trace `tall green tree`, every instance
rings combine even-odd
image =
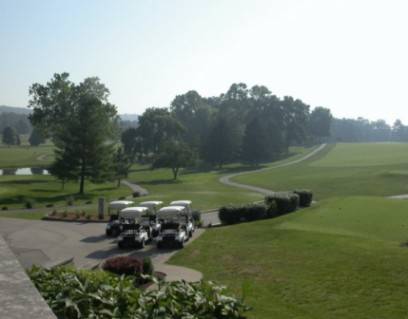
[[[317,138],[319,143],[320,143],[322,137],[326,137],[330,136],[331,132],[331,127],[333,119],[330,109],[322,107],[317,107],[310,113],[309,124],[309,131],[311,135]]]
[[[220,116],[215,122],[213,127],[210,132],[206,142],[201,151],[201,157],[207,162],[214,166],[217,165],[221,168],[226,164],[231,162],[237,159],[240,149],[241,139],[241,135],[237,127],[228,117]]]
[[[196,152],[190,148],[187,144],[178,141],[172,140],[167,140],[162,146],[159,153],[156,156],[152,164],[152,169],[161,168],[171,168],[173,175],[173,181],[177,180],[177,178],[180,168],[191,166],[195,161],[197,157]]]
[[[2,140],[4,144],[9,145],[20,145],[21,143],[21,141],[19,135],[16,130],[12,127],[10,126],[6,126],[8,127],[5,127],[2,133]]]
[[[36,83],[31,86],[29,91],[31,99],[28,106],[33,108],[33,112],[30,116],[31,123],[44,134],[50,136],[56,147],[54,167],[63,167],[67,171],[65,175],[71,178],[76,175],[79,180],[79,194],[84,193],[85,180],[89,179],[93,182],[102,182],[113,178],[112,164],[114,149],[114,141],[117,134],[119,119],[117,115],[116,107],[108,102],[109,90],[95,77],[86,79],[77,85],[69,81],[69,73],[56,74],[46,85]]]
[[[269,160],[271,155],[270,152],[271,148],[269,144],[270,142],[267,136],[266,131],[262,122],[259,117],[255,117],[246,125],[245,133],[242,142],[242,160],[248,163],[253,166],[258,166],[263,161]]]
[[[38,146],[41,144],[45,143],[45,139],[44,138],[39,132],[36,128],[34,128],[31,133],[29,138],[29,142],[31,146]]]
[[[181,139],[192,147],[195,148],[200,148],[202,141],[202,137],[207,135],[211,124],[211,115],[212,113],[210,107],[200,95],[195,91],[190,91],[182,95],[177,95],[171,104],[170,109],[171,113],[175,116],[186,129],[185,133],[181,135]]]
[[[139,126],[137,129],[138,134],[143,140],[143,144],[147,146],[147,151],[157,154],[159,150],[160,144],[168,139],[177,138],[186,131],[185,127],[181,124],[179,120],[173,116],[167,108],[148,108],[139,118]]]

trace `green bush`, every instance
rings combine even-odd
[[[244,221],[253,221],[265,218],[267,215],[267,209],[266,205],[262,204],[247,204],[249,205],[237,206],[233,206],[223,207],[220,209],[218,214],[219,218],[223,224],[235,224]]]
[[[49,208],[51,207],[54,207],[54,204],[52,203],[50,203],[45,206]]]
[[[48,270],[34,266],[26,271],[40,293],[58,318],[69,318],[73,319],[86,318],[98,318],[102,319],[125,318],[133,319],[148,318],[203,318],[226,319],[245,319],[244,313],[249,310],[244,304],[233,297],[225,295],[226,288],[210,282],[188,283],[184,281],[176,281],[169,283],[164,283],[153,277],[152,280],[157,284],[158,288],[144,291],[134,286],[134,282],[131,277],[121,276],[101,270],[94,271],[81,269],[76,269],[72,266],[63,266]]]
[[[143,258],[142,263],[143,261],[143,266],[142,271],[143,275],[147,275],[152,276],[154,271],[154,266],[152,260],[149,258]]]
[[[32,209],[34,206],[35,201],[33,199],[29,198],[24,198],[23,201],[24,205],[26,209]]]
[[[309,190],[295,190],[292,192],[298,195],[299,195],[299,206],[302,207],[308,207],[311,205],[313,196],[313,192]]]
[[[7,206],[3,206],[2,209],[3,211],[8,210],[8,207]]]
[[[201,221],[201,213],[199,211],[195,210],[192,213],[192,217],[194,221],[196,224]]]
[[[280,216],[288,213],[296,211],[299,205],[299,195],[292,193],[283,193],[276,193],[272,195],[265,196],[265,203],[267,206],[267,217],[273,217]]]

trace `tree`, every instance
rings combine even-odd
[[[209,106],[201,96],[195,91],[190,91],[182,95],[177,95],[171,104],[170,111],[180,122],[186,129],[186,133],[181,135],[181,139],[193,148],[200,148],[202,141],[202,137],[207,135],[210,126],[211,116],[211,110]]]
[[[123,145],[123,151],[126,156],[130,159],[131,163],[134,163],[134,161],[138,153],[139,153],[139,158],[141,158],[143,154],[143,150],[144,148],[143,143],[143,139],[140,135],[137,129],[138,128],[131,127],[124,130],[121,135],[121,141]]]
[[[29,117],[31,122],[41,133],[50,136],[56,148],[54,167],[51,171],[58,177],[79,179],[79,193],[83,195],[85,179],[89,179],[93,182],[102,182],[113,178],[112,165],[114,144],[119,122],[115,106],[108,102],[109,90],[95,77],[86,79],[77,86],[68,80],[69,73],[61,74],[55,74],[51,81],[44,85],[36,83],[31,86],[29,91],[31,98],[28,106],[33,108],[33,112]]]
[[[13,127],[7,126],[3,131],[2,136],[2,140],[4,144],[9,145],[20,145],[21,143],[20,138],[17,132]]]
[[[159,153],[154,160],[152,164],[152,169],[163,168],[168,168],[172,169],[173,177],[173,181],[177,180],[177,176],[180,168],[189,166],[193,164],[197,158],[196,154],[187,144],[173,140],[168,140],[163,144]]]
[[[186,131],[183,125],[171,114],[167,108],[148,108],[139,118],[139,126],[137,129],[138,134],[142,137],[144,145],[147,147],[147,151],[151,151],[155,154],[159,151],[159,147],[161,143],[168,139],[176,138]]]
[[[30,145],[33,146],[38,146],[41,144],[45,143],[45,140],[43,136],[39,133],[38,129],[34,128],[30,135],[29,140]]]
[[[114,173],[115,177],[117,180],[117,187],[120,187],[121,183],[121,179],[127,177],[128,175],[129,170],[133,162],[132,162],[131,158],[124,153],[123,149],[119,147],[116,152],[115,157],[113,163]]]
[[[270,152],[271,148],[269,144],[269,140],[267,136],[266,131],[262,122],[258,117],[254,117],[247,125],[245,131],[242,143],[242,159],[247,162],[254,166],[258,166],[260,162],[261,162],[270,158]]]
[[[202,158],[212,165],[218,165],[220,169],[225,164],[237,159],[241,142],[241,135],[236,125],[234,125],[230,119],[221,115],[216,121],[210,132],[206,142],[202,150],[201,149]]]
[[[333,117],[331,113],[330,109],[322,107],[316,107],[311,113],[309,119],[309,131],[311,135],[317,137],[320,144],[321,138],[330,136],[331,132],[331,128]]]
[[[408,135],[408,128],[402,124],[401,120],[397,119],[394,123],[392,129],[392,140],[400,142],[405,141],[407,141]]]

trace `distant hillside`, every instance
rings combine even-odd
[[[1,105],[0,108],[0,114],[5,113],[10,113],[23,114],[28,115],[32,113],[32,109],[25,108],[19,107],[14,107]],[[128,121],[132,122],[135,121],[137,122],[139,116],[135,114],[121,114],[119,115],[123,122],[124,121]]]
[[[138,118],[139,116],[135,114],[121,114],[119,115],[123,122],[124,121],[138,121]]]
[[[2,105],[1,107],[0,105],[0,114],[5,113],[11,113],[24,114],[28,115],[28,114],[32,113],[32,110],[27,108],[20,107],[16,107],[6,106]]]

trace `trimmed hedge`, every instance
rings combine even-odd
[[[229,225],[247,221],[253,221],[268,218],[272,218],[296,211],[300,207],[307,207],[311,205],[313,193],[308,190],[296,190],[292,193],[288,192],[275,193],[265,197],[264,204],[250,204],[242,206],[229,206],[221,207],[218,213],[218,217],[223,224]]]
[[[298,195],[299,195],[299,206],[302,207],[308,207],[311,205],[313,196],[313,192],[309,190],[295,190],[292,192]]]
[[[218,216],[223,224],[234,224],[239,223],[245,221],[253,221],[266,218],[267,216],[267,206],[264,204],[250,204],[242,206],[232,206],[222,207],[219,211]]]

